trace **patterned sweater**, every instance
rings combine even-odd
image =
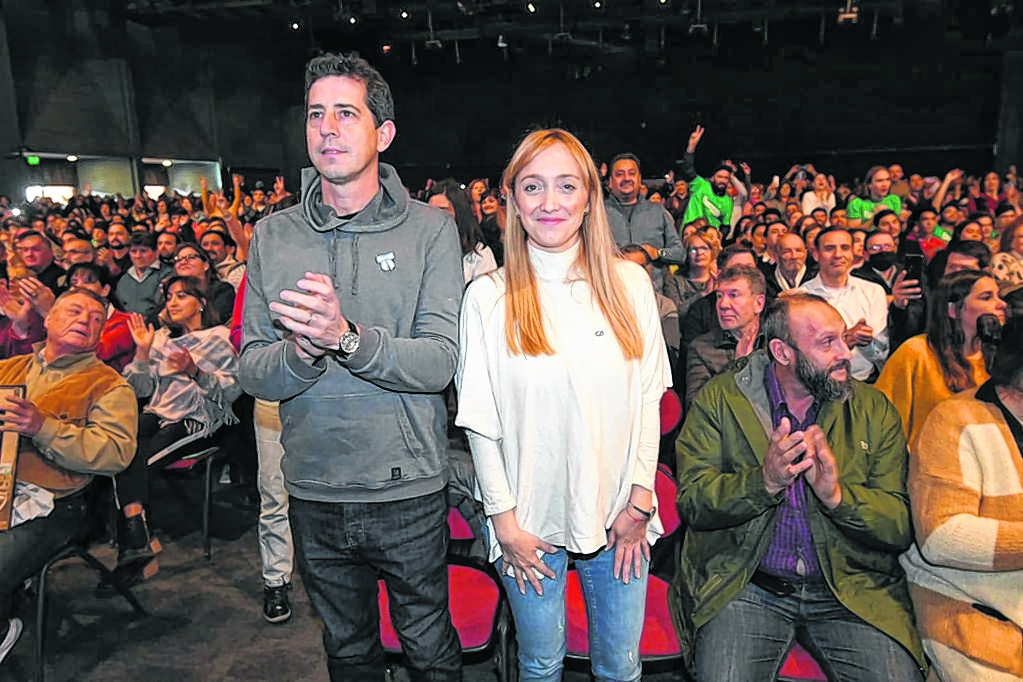
[[[917,543],[900,558],[908,577],[919,630],[936,673],[944,680],[1017,680],[1023,678],[1023,649],[1020,644],[1023,625],[1023,460],[1012,430],[1023,436],[1023,426],[1014,415],[1008,423],[990,381],[974,391],[964,392],[940,404],[927,418],[910,461],[909,486]]]

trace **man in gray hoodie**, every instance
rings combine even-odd
[[[385,664],[379,638],[376,579],[386,582],[394,622],[409,661],[412,680],[461,681],[461,648],[448,611],[446,500],[446,410],[440,393],[450,382],[456,365],[457,321],[463,285],[460,248],[456,228],[447,215],[409,198],[393,168],[377,160],[395,137],[393,103],[388,85],[368,63],[354,55],[326,55],[311,60],[306,71],[306,137],[313,168],[304,170],[301,203],[258,222],[249,256],[240,376],[244,389],[262,399],[280,402],[285,475],[298,568],[312,602],[325,623],[323,638],[331,681],[384,680]]]

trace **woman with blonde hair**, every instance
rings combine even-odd
[[[643,624],[650,544],[662,533],[653,495],[659,439],[659,400],[671,380],[656,301],[645,270],[619,256],[608,224],[597,168],[580,142],[568,132],[555,129],[532,132],[518,146],[501,180],[507,197],[506,266],[468,286],[461,314],[459,363],[456,378],[460,400],[456,424],[466,429],[478,477],[478,491],[486,514],[490,561],[495,561],[508,593],[517,629],[520,680],[560,680],[565,652],[566,575],[569,558],[574,558],[587,606],[593,674],[597,680],[640,680],[641,673],[638,648]]]
[[[665,278],[665,293],[677,306],[680,318],[684,317],[690,306],[713,289],[716,272],[716,259],[721,250],[720,240],[716,235],[717,231],[703,230],[699,230],[683,239],[683,244],[687,260],[677,273]]]

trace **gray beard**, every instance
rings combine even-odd
[[[851,366],[850,361],[843,361],[839,364],[824,370],[817,370],[800,350],[795,349],[797,356],[796,375],[818,403],[832,402],[841,402],[850,396],[852,391]],[[831,377],[831,371],[842,367],[846,368],[848,378],[844,381],[840,381]]]

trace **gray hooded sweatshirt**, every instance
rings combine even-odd
[[[380,163],[381,189],[366,208],[346,221],[322,203],[321,178],[313,168],[303,170],[302,203],[258,222],[249,255],[239,380],[246,391],[264,400],[280,401],[286,487],[298,499],[327,502],[382,502],[409,499],[442,490],[446,482],[446,407],[439,393],[451,382],[457,359],[457,324],[463,287],[461,254],[456,227],[448,215],[409,198],[393,167]],[[360,349],[344,361],[331,353],[309,366],[299,358],[289,333],[267,306],[285,289],[293,289],[306,272],[327,273],[333,280],[343,315],[362,328]]]

